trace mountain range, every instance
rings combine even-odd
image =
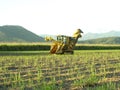
[[[0,42],[42,42],[45,40],[43,38],[33,33],[21,26],[13,25],[3,25],[5,26],[0,26]]]
[[[83,33],[81,38],[79,38],[79,41],[88,40],[101,38],[112,37],[120,37],[120,31],[109,31],[111,32],[101,33],[87,33],[85,34]],[[56,36],[54,35],[44,34],[39,35],[44,38],[46,36],[52,36],[50,37],[56,38]]]
[[[88,40],[78,41],[79,45],[80,43],[83,44],[120,44],[120,37],[104,37],[104,38],[90,39]]]
[[[109,31],[111,32],[101,33],[90,33],[82,34],[82,35],[81,39],[80,37],[78,43],[87,44],[120,44],[120,31]],[[40,36],[44,38],[46,36],[50,36],[54,38],[55,40],[56,36],[55,35],[51,35],[44,34],[40,35]]]
[[[99,38],[112,37],[120,37],[120,31],[109,31],[111,32],[101,33],[87,33],[82,35],[84,36],[80,39],[78,40],[84,40],[95,39]]]
[[[39,36],[32,32],[21,26],[15,25],[3,25],[5,26],[0,26],[0,42],[44,42],[45,35],[46,36],[50,36],[54,38],[55,40],[56,38],[56,36],[54,35],[43,34],[39,35]],[[83,34],[81,38],[79,39],[78,43],[82,43],[95,44],[120,44],[120,31],[109,31],[111,32],[101,33],[89,33]]]

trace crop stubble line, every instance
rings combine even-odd
[[[98,81],[102,83],[106,82],[104,81],[106,78],[106,81],[110,82],[110,77],[111,79],[112,83],[115,80],[115,82],[120,75],[119,73],[120,71],[120,61],[119,56],[113,56],[117,54],[113,54],[112,57],[108,57],[109,54],[103,53],[103,54],[101,53],[97,54],[93,52],[92,53],[88,53],[88,55],[85,54],[88,52],[81,52],[71,56],[64,55],[66,56],[49,56],[45,58],[46,57],[37,56],[33,57],[35,56],[23,57],[25,56],[19,57],[19,55],[17,60],[16,66],[12,61],[16,61],[15,60],[16,57],[7,57],[6,61],[7,63],[5,63],[5,57],[3,60],[4,64],[2,65],[1,65],[3,70],[0,71],[0,77],[2,77],[2,78],[1,81],[6,81],[6,82],[2,83],[1,82],[0,86],[5,84],[6,83],[6,86],[12,83],[23,82],[25,83],[32,82],[32,85],[38,85],[38,80],[42,82],[42,81],[47,83],[49,84],[54,82],[52,82],[54,78],[56,83],[60,84],[63,83],[65,84],[69,82],[69,88],[74,82],[74,81],[83,79],[83,80],[89,77],[90,77],[91,74],[93,74],[97,77],[101,79]],[[20,80],[16,81],[10,81],[11,80],[14,78],[14,75],[20,75]],[[21,60],[24,63],[22,64],[21,62],[19,66],[19,63]],[[10,60],[10,63],[9,63],[9,59],[12,59],[14,60]],[[33,62],[34,65],[30,64]],[[113,79],[112,81],[112,78],[116,78],[116,79]],[[8,82],[5,80],[7,80],[11,82]],[[23,59],[25,60],[27,61],[23,61]],[[11,63],[11,62],[14,64],[9,64]],[[2,76],[6,76],[7,77],[4,77]],[[93,56],[94,54],[94,58]],[[8,63],[8,65],[6,64]],[[12,76],[13,74],[13,78]],[[30,80],[31,78],[31,82]],[[119,80],[118,78],[118,82]],[[31,65],[33,66],[30,66]]]

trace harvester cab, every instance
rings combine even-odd
[[[51,45],[50,52],[52,54],[61,54],[68,53],[72,54],[75,52],[73,51],[76,43],[77,43],[78,39],[78,38],[82,37],[81,33],[83,33],[81,29],[77,29],[77,30],[73,35],[72,37],[63,35],[58,35],[56,40],[51,37],[46,37],[45,40],[47,41],[51,41],[54,43]]]

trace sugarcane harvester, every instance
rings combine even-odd
[[[63,35],[59,35],[57,36],[57,40],[56,40],[51,37],[45,37],[45,40],[47,41],[51,41],[54,43],[51,45],[50,52],[52,54],[61,54],[68,53],[73,54],[74,52],[74,48],[79,38],[83,36],[80,34],[84,32],[80,29],[77,29],[75,33],[74,33],[72,37]]]

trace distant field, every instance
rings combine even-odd
[[[49,50],[50,49],[50,45],[53,43],[0,43],[0,51],[38,51]],[[77,50],[118,50],[119,49],[120,51],[120,44],[77,44],[74,49]]]
[[[50,55],[48,51],[0,51],[0,90],[120,90],[120,50],[77,50],[74,55],[64,54],[66,55]]]

